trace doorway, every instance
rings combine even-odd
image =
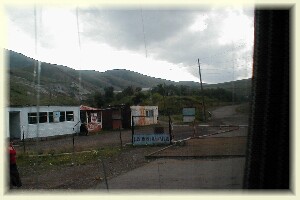
[[[9,112],[9,137],[12,139],[21,139],[21,134],[20,117],[20,112],[16,111],[12,112]]]

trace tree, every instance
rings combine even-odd
[[[94,100],[96,107],[101,108],[104,104],[105,103],[103,95],[99,92],[96,92],[94,96]]]
[[[163,84],[158,84],[157,86],[152,89],[152,93],[157,93],[163,96],[165,95],[165,89]]]
[[[142,88],[140,87],[136,87],[135,90],[135,92],[141,92],[142,90]]]
[[[184,85],[180,85],[179,88],[179,96],[185,96],[189,95],[189,87]]]
[[[152,101],[154,105],[156,105],[163,100],[163,96],[158,93],[154,93],[152,96]]]
[[[133,86],[129,86],[122,91],[122,92],[124,96],[130,96],[134,95],[134,91]]]
[[[144,99],[145,101],[146,95],[144,93],[140,92],[138,92],[138,94],[137,92],[133,98],[133,101],[134,105],[137,105],[143,102]]]
[[[180,93],[178,87],[172,84],[165,86],[165,95],[168,96],[179,95]]]
[[[105,87],[104,89],[105,93],[104,98],[105,96],[105,103],[109,103],[113,101],[114,99],[114,88],[112,87]]]

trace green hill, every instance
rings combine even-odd
[[[9,84],[8,89],[9,93],[8,97],[8,101],[11,106],[37,105],[37,94],[40,93],[40,105],[80,105],[97,92],[103,93],[105,87],[113,87],[115,91],[121,91],[129,86],[144,88],[153,88],[159,84],[174,85],[185,85],[191,87],[199,87],[199,83],[190,81],[180,82],[176,82],[148,76],[135,72],[123,69],[117,69],[104,72],[100,72],[89,70],[76,70],[65,66],[41,62],[41,67],[40,76],[36,73],[37,69],[38,61],[16,52],[8,50],[5,50],[6,54],[8,78]],[[240,93],[247,96],[251,87],[251,79],[247,80],[243,80],[232,82],[210,85],[204,84],[204,89],[215,88],[223,88],[228,90],[232,90],[233,86],[236,93]]]

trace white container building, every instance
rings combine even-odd
[[[80,106],[31,106],[29,107],[7,107],[7,119],[6,123],[7,137],[18,139],[24,139],[40,137],[48,137],[60,135],[65,135],[70,134],[79,133],[80,129]]]

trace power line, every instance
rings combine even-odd
[[[223,54],[227,54],[229,50],[234,50],[240,48],[238,47],[242,47],[245,46],[245,42],[242,42],[244,43],[240,43],[237,47],[236,45],[235,48],[233,48],[226,50],[223,51],[218,53],[212,54],[208,56],[200,58],[201,60],[205,60],[210,59],[213,57],[215,57],[219,56]]]
[[[78,7],[76,7],[76,17],[77,27],[78,39],[79,51],[80,53],[82,48],[81,45],[80,33],[79,29],[80,31],[79,24],[79,18]],[[81,83],[82,79],[81,70],[79,70],[79,81],[78,79],[79,83],[78,94],[79,96],[80,104],[82,104],[81,91]],[[79,64],[81,64],[80,62]]]
[[[147,59],[147,48],[146,43],[145,32],[144,23],[143,16],[143,12],[141,8],[141,17],[142,23],[143,37],[144,41],[145,53]]]
[[[35,33],[35,54],[37,61],[36,59],[34,70],[34,81],[35,83],[35,78],[37,75],[37,91],[36,102],[37,114],[36,139],[36,150],[38,154],[39,148],[38,150],[39,146],[39,124],[40,106],[40,83],[41,65],[41,61],[39,61],[37,54],[38,45],[37,40],[38,42],[37,29],[37,13],[36,4],[34,7],[34,15]],[[37,187],[38,189],[39,181],[38,175],[36,172],[36,178],[35,176],[36,182]],[[38,156],[36,159],[36,163],[39,163]]]
[[[79,27],[79,23],[78,10],[78,6],[76,9],[76,18],[77,26],[78,40],[79,48],[81,51],[81,43],[80,36],[80,32],[79,29],[80,31]]]

